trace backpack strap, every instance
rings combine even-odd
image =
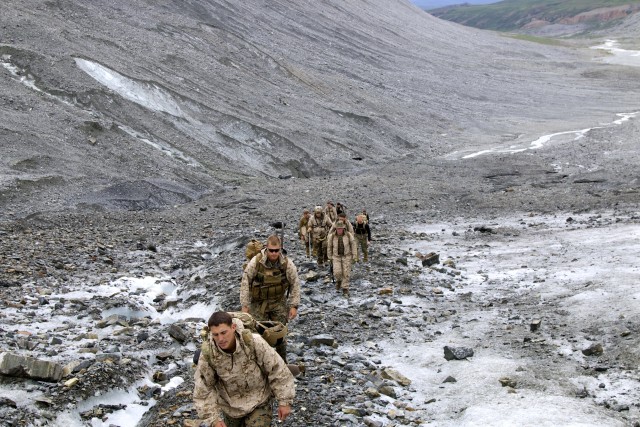
[[[248,349],[248,354],[247,354],[250,358],[259,368],[264,377],[269,378],[263,367],[257,360],[257,354],[253,335],[252,331],[245,329],[244,328],[241,334],[243,341],[245,345]]]

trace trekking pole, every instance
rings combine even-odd
[[[333,271],[333,265],[332,261],[329,261],[328,265],[329,267],[329,273],[332,280],[332,284],[336,285],[335,284],[335,279]]]

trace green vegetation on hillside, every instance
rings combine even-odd
[[[437,17],[472,27],[502,31],[509,31],[518,29],[534,20],[543,20],[549,22],[553,22],[566,17],[570,17],[599,8],[640,4],[640,1],[617,0],[505,0],[500,2],[486,5],[467,5],[453,6],[431,10],[428,12]]]

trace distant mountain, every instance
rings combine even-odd
[[[513,31],[535,33],[553,32],[549,35],[561,35],[583,33],[589,32],[618,24],[627,17],[640,11],[640,1],[610,0],[575,0],[557,1],[535,0],[505,0],[500,2],[486,5],[454,5],[428,11],[433,15],[442,19],[459,23],[471,27],[502,31]]]
[[[465,4],[469,5],[484,4],[494,3],[499,0],[470,0],[466,1],[462,0],[411,0],[413,4],[417,5],[423,9],[428,10],[453,5],[460,5]]]

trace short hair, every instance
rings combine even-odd
[[[211,327],[219,326],[223,324],[230,326],[232,326],[233,321],[231,315],[228,313],[223,311],[213,312],[208,321],[208,325],[211,329]]]
[[[303,213],[310,213],[309,209],[305,209],[304,208]]]
[[[268,245],[275,246],[281,246],[281,242],[280,237],[274,234],[274,235],[269,236],[267,239],[267,247]]]
[[[343,212],[342,212],[338,214],[338,217],[342,218],[346,218],[347,216],[347,214]]]

